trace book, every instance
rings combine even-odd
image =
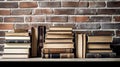
[[[11,37],[5,37],[6,40],[30,40],[30,37],[26,36],[27,37],[15,37],[9,36]]]
[[[4,48],[31,48],[30,43],[5,43],[4,46]]]
[[[116,53],[112,52],[107,52],[109,53],[88,53],[86,54],[86,58],[115,58],[116,57]]]
[[[87,47],[89,49],[111,49],[110,44],[88,44]]]
[[[32,58],[33,57],[37,57],[37,51],[38,45],[37,47],[38,35],[38,29],[34,27],[32,27],[31,30],[31,54],[30,52]]]
[[[29,49],[25,48],[27,49],[21,49],[13,48],[15,49],[11,48],[12,49],[8,48],[10,49],[6,48],[8,49],[4,49],[4,53],[11,54],[21,54],[19,53],[23,54],[26,53],[24,54],[29,54]]]
[[[101,53],[104,52],[102,53],[107,52],[114,52],[111,50],[87,50],[88,53]]]
[[[88,43],[101,43],[102,41],[102,43],[106,42],[111,43],[112,41],[112,36],[88,36]]]
[[[65,34],[72,35],[72,32],[70,31],[48,31],[47,34],[56,34],[60,35],[61,34]]]
[[[73,51],[73,49],[67,48],[49,48],[51,49],[47,48],[43,48],[42,51],[44,53],[72,53]]]
[[[15,40],[5,40],[5,43],[30,43],[30,40],[21,40],[23,39],[19,40],[13,39]]]
[[[17,33],[11,32],[7,32],[6,31],[5,36],[9,36],[13,37],[11,36],[15,37],[19,37],[22,36],[20,37],[28,36],[30,35],[26,32],[27,33]]]
[[[59,54],[55,53],[57,54],[43,54],[43,56],[41,57],[46,58],[74,58],[74,53],[57,53]]]
[[[74,44],[72,43],[65,43],[67,44],[61,43],[45,43],[43,47],[44,48],[74,48]]]
[[[67,31],[72,31],[72,27],[68,27],[58,26],[53,26],[49,28],[50,31],[54,30],[54,31],[56,30],[59,31],[57,30],[64,31],[62,30]]]

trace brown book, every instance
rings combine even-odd
[[[30,35],[26,32],[27,33],[17,33],[11,32],[7,32],[6,31],[5,36],[15,36],[13,37],[18,36],[16,37],[23,36],[28,36]]]
[[[73,51],[73,49],[69,49],[68,47],[68,49],[64,48],[52,48],[48,49],[50,48],[46,49],[43,48],[43,53],[72,53]]]
[[[58,26],[53,26],[49,28],[50,31],[55,30],[53,31],[57,30],[58,32],[58,30],[63,31],[72,31],[72,27],[68,27]]]
[[[112,36],[88,36],[88,43],[92,43],[99,42],[97,43],[105,42],[109,42],[107,43],[112,42]]]
[[[43,54],[43,56],[41,57],[46,58],[74,58],[74,53],[59,53],[57,54]]]
[[[31,57],[37,57],[37,45],[38,37],[38,33],[37,28],[33,27],[32,26],[31,32],[32,30],[32,37],[31,35],[32,40],[31,45]]]
[[[67,31],[69,32],[63,31],[48,31],[47,34],[60,34],[58,35],[63,34],[68,34],[69,35],[73,33],[70,31],[71,32]]]
[[[101,53],[104,52],[102,53],[109,52],[114,52],[111,50],[87,50],[88,53]]]
[[[87,49],[111,49],[110,46],[110,44],[88,44],[87,47]]]

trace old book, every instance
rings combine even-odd
[[[43,47],[46,48],[74,48],[74,44],[72,43],[45,43]]]
[[[116,57],[116,53],[112,52],[107,52],[109,53],[88,53],[86,54],[86,58],[115,58]]]
[[[70,31],[48,31],[47,34],[60,34],[58,35],[62,34],[65,34],[72,35],[72,32]]]
[[[17,33],[11,32],[7,32],[6,31],[5,36],[11,36],[16,37],[14,36],[18,37],[22,36],[21,37],[25,36],[29,36],[30,35],[26,32],[27,33]]]
[[[19,40],[14,40],[16,39],[12,40],[5,40],[5,43],[30,43],[30,40],[21,40],[23,39]]]
[[[87,47],[87,49],[111,49],[110,44],[88,44]]]
[[[2,59],[18,59],[29,58],[28,54],[3,54],[2,57]]]
[[[30,43],[6,43],[5,45],[4,43],[4,48],[31,48]]]
[[[38,29],[38,41],[37,45],[38,47],[37,52],[37,56],[41,57],[41,50],[43,47],[43,45],[45,40],[45,36],[46,28],[45,26],[39,26]]]
[[[58,26],[53,26],[49,28],[50,31],[55,30],[53,31],[57,30],[58,32],[58,30],[63,31],[61,30],[68,31],[72,31],[72,27],[68,27]]]
[[[23,49],[19,48],[21,49],[13,48],[15,49],[11,48],[12,49],[8,48],[10,49],[6,48],[8,49],[4,49],[4,53],[9,53],[7,54],[12,53],[18,54],[21,53],[25,53],[29,54],[29,49],[25,48],[27,49]]]
[[[104,52],[102,53],[107,52],[114,52],[111,50],[87,50],[88,53],[99,53]]]
[[[73,35],[46,35],[46,38],[73,38]]]
[[[99,42],[97,43],[106,42],[111,43],[112,41],[112,36],[88,36],[88,43],[92,43]]]
[[[73,42],[73,39],[69,38],[71,39],[67,38],[69,39],[65,38],[67,39],[62,38],[64,39],[57,39],[51,38],[53,39],[45,39],[46,44],[47,43],[54,42],[52,43],[57,42]]]
[[[33,27],[31,29],[32,32],[31,33],[32,37],[31,35],[31,57],[37,57],[37,51],[38,45],[37,47],[38,36],[38,32],[37,28]]]
[[[11,37],[5,37],[6,40],[30,40],[30,37],[26,36],[27,37],[15,37],[9,36]]]
[[[43,54],[43,56],[41,57],[46,58],[74,58],[74,53],[59,53],[57,54]]]
[[[72,53],[73,51],[73,49],[67,48],[69,49],[63,48],[49,48],[51,49],[47,48],[48,49],[43,48],[42,52],[45,53]]]

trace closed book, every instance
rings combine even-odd
[[[60,34],[58,35],[63,34],[68,34],[68,35],[72,34],[72,31],[48,31],[47,34]]]
[[[59,31],[57,30],[64,31],[62,30],[67,31],[72,31],[72,27],[68,27],[58,26],[53,26],[49,28],[50,31],[54,30],[54,31],[56,30]]]
[[[5,43],[30,43],[30,40],[14,40],[16,39],[12,40],[7,40],[6,38]]]
[[[111,52],[109,53],[88,53],[86,54],[86,58],[115,58],[116,57],[116,53]]]
[[[51,49],[47,48],[45,49],[44,47],[42,50],[43,53],[72,53],[73,51],[73,49],[67,48],[69,49],[63,48],[49,48]]]
[[[92,53],[101,53],[104,52],[102,53],[107,52],[114,52],[111,50],[87,50],[87,52]]]
[[[111,49],[110,44],[87,44],[87,49]]]
[[[7,32],[6,31],[5,36],[11,36],[16,37],[14,36],[18,37],[21,36],[21,37],[25,36],[29,36],[30,35],[26,32],[27,33],[17,33],[11,32]]]
[[[102,43],[100,42],[105,43],[103,42],[107,43],[111,43],[112,41],[112,36],[88,36],[88,43]]]
[[[30,40],[30,37],[26,36],[27,37],[15,37],[9,36],[11,37],[5,37],[6,40]]]
[[[57,54],[43,54],[43,56],[41,57],[46,58],[74,58],[74,53],[59,53]]]
[[[5,45],[4,43],[4,48],[31,48],[30,43],[6,43]]]

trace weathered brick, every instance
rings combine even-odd
[[[10,10],[0,10],[0,15],[10,15]]]
[[[19,4],[20,8],[37,8],[38,7],[37,2],[20,2],[20,6]]]
[[[27,30],[31,29],[31,25],[29,24],[16,24],[15,27],[15,29],[23,29]]]
[[[104,14],[102,15],[106,14],[104,15],[110,15],[117,14],[116,9],[98,9],[97,15],[98,14]]]
[[[32,10],[30,9],[15,9],[11,11],[11,15],[31,15],[32,14]]]
[[[51,14],[53,13],[52,9],[36,9],[35,11],[35,15],[43,15],[46,14],[44,15],[48,14],[46,15]]]
[[[22,17],[5,17],[4,20],[4,22],[24,22],[24,18]]]
[[[1,16],[0,18],[0,22],[3,22],[3,18]]]
[[[0,44],[5,44],[5,38],[0,38]],[[0,36],[3,37],[5,36],[5,33],[3,30],[2,32],[0,32],[0,34],[2,34],[2,35]],[[1,33],[4,32],[4,34],[3,34]]]
[[[45,16],[29,16],[31,17],[26,17],[26,22],[44,22],[45,20]]]
[[[16,2],[0,2],[0,8],[18,8],[18,3]]]
[[[103,36],[113,36],[114,35],[114,31],[104,31],[100,30],[102,31],[93,31],[92,35],[93,35],[100,36],[98,35]]]
[[[1,37],[5,36],[5,32],[4,31],[0,31],[0,37]]]
[[[54,14],[59,15],[74,15],[74,9],[55,9],[54,12]]]
[[[88,2],[78,2],[78,7],[88,7]]]
[[[120,36],[120,30],[117,30],[116,33],[117,36]]]
[[[89,2],[89,7],[105,7],[106,5],[106,3],[104,2]]]
[[[96,15],[96,9],[76,9],[75,12],[76,15]]]
[[[112,17],[100,16],[92,16],[90,19],[91,22],[111,22],[112,21]]]
[[[102,29],[120,29],[120,23],[105,23],[103,24],[102,25]]]
[[[70,23],[66,24],[68,23],[64,24],[57,24],[55,23],[51,26],[57,26],[68,27],[73,27],[71,28],[75,29],[75,24],[68,24]]]
[[[117,2],[114,1],[110,1],[112,2],[107,2],[107,7],[120,7],[120,1],[115,1]]]
[[[71,22],[88,22],[89,21],[89,17],[87,16],[72,16],[68,18],[68,21]]]
[[[78,2],[62,2],[61,6],[64,7],[78,7]]]
[[[118,22],[120,22],[120,16],[114,16],[113,19],[113,21]]]
[[[68,17],[66,16],[47,16],[46,21],[49,22],[67,22],[68,21]]]
[[[61,2],[39,2],[39,7],[60,7],[61,6]]]
[[[0,30],[13,30],[14,29],[14,25],[12,24],[0,24]]]
[[[78,29],[100,29],[101,27],[101,25],[99,24],[77,24],[76,27]]]

